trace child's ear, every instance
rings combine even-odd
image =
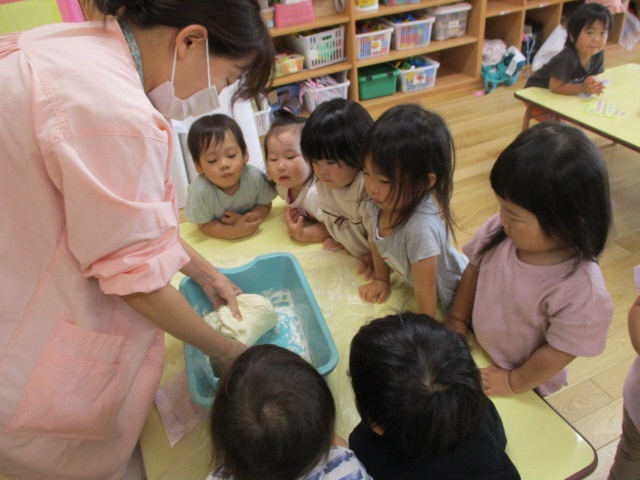
[[[249,155],[248,151],[245,151],[243,154],[243,163],[246,164],[248,163],[249,159]]]
[[[378,435],[382,436],[385,432],[385,431],[384,427],[377,424],[373,424],[371,427],[372,431]]]
[[[429,182],[429,189],[433,188],[436,183],[437,177],[435,173],[430,173],[428,174]]]
[[[203,173],[203,169],[199,161],[195,161],[194,163],[195,167],[197,173],[201,174]]]

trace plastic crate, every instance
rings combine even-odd
[[[274,78],[276,78],[298,72],[303,69],[303,64],[304,56],[299,54],[277,54],[275,57],[275,63]]]
[[[382,3],[386,5],[400,5],[414,3],[418,3],[421,1],[419,0],[382,0]]]
[[[246,293],[255,293],[267,296],[267,292],[285,291],[290,294],[291,304],[282,306],[296,314],[290,320],[295,322],[296,331],[287,324],[280,324],[258,340],[257,344],[275,344],[310,357],[310,361],[320,374],[325,376],[335,369],[338,361],[337,349],[314,295],[298,262],[293,255],[286,253],[276,253],[259,256],[249,263],[241,267],[226,269],[218,269]],[[194,403],[208,409],[212,406],[218,381],[205,354],[191,345],[184,343],[185,364],[190,394]],[[203,316],[212,311],[212,305],[198,284],[189,277],[184,277],[179,286],[180,291],[197,312]],[[299,345],[298,334],[304,337],[306,345],[301,349]],[[274,303],[277,312],[279,306]]]
[[[316,19],[312,0],[304,0],[299,3],[287,4],[282,3],[274,4],[274,22],[276,27],[284,27],[292,25],[297,25],[303,23],[307,23],[314,22]]]
[[[337,84],[318,88],[314,88],[307,83],[303,96],[304,104],[309,112],[313,112],[318,105],[334,98],[341,98],[346,99],[348,96],[348,88],[350,84],[350,80],[346,80],[346,74],[336,75],[342,78],[335,78],[338,82]]]
[[[344,34],[345,28],[344,25],[333,29],[321,31],[316,33],[291,35],[287,36],[287,42],[290,48],[305,56],[305,66],[309,69],[313,69],[332,64],[344,61]]]
[[[413,68],[414,69],[398,69],[399,73],[398,80],[398,85],[401,92],[406,92],[433,87],[435,84],[437,70],[440,65],[438,62],[425,56],[419,56],[408,59],[409,63],[413,59],[418,61],[418,63],[426,63],[426,65]]]
[[[381,18],[380,21],[385,24],[390,26],[394,29],[392,36],[392,49],[399,50],[429,45],[431,37],[432,27],[436,17],[428,15],[417,15],[418,20],[410,21],[395,21],[391,18]]]
[[[366,100],[396,93],[396,81],[399,70],[390,64],[378,64],[359,69],[358,73],[359,91],[359,100]]]
[[[429,8],[425,10],[429,15],[433,15],[435,19],[432,36],[434,40],[442,40],[454,37],[464,36],[466,32],[468,12],[471,8],[471,4],[464,2]]]
[[[268,132],[270,125],[270,108],[260,111],[254,113],[254,118],[258,134],[258,136],[264,136]]]
[[[386,28],[365,33],[360,33],[355,35],[357,48],[357,58],[361,59],[388,54],[390,50],[393,27],[380,23],[378,24]]]

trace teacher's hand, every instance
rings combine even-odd
[[[225,304],[229,307],[234,317],[240,320],[242,319],[236,297],[243,292],[223,274],[216,269],[207,279],[200,284],[203,290],[216,309]]]

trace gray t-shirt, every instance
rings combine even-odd
[[[397,228],[389,235],[383,238],[378,235],[378,217],[379,209],[373,202],[369,202],[373,238],[378,251],[387,264],[413,288],[414,284],[411,272],[411,265],[421,260],[432,257],[437,256],[437,264],[436,287],[438,297],[443,308],[448,310],[463,272],[468,262],[466,256],[458,251],[450,244],[445,225],[434,202],[427,196],[416,208],[408,220]]]
[[[241,177],[239,190],[232,195],[228,195],[214,185],[205,175],[201,174],[189,185],[185,213],[191,222],[197,224],[204,224],[221,218],[225,210],[230,210],[240,214],[246,213],[257,205],[267,205],[278,195],[261,170],[249,164],[245,164]]]
[[[582,83],[587,77],[597,75],[604,71],[604,52],[602,51],[592,56],[589,68],[585,69],[582,65],[574,48],[566,45],[563,50],[553,57],[530,77],[524,88],[535,87],[549,88],[549,82],[551,77],[557,78],[567,83]]]

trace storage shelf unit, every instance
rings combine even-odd
[[[526,19],[536,20],[542,27],[542,42],[546,39],[561,21],[563,16],[569,14],[582,0],[464,0],[472,6],[468,13],[466,35],[439,41],[433,40],[426,46],[402,50],[391,50],[388,54],[361,59],[357,59],[356,25],[358,21],[420,10],[427,8],[455,3],[461,0],[422,0],[416,3],[388,6],[381,3],[376,10],[357,11],[352,0],[345,0],[346,6],[344,12],[336,13],[333,0],[314,0],[315,22],[270,29],[277,47],[284,49],[284,36],[320,28],[328,28],[341,25],[345,25],[345,61],[316,69],[302,71],[275,79],[271,85],[279,86],[323,75],[346,72],[350,82],[349,97],[358,101],[358,69],[372,65],[395,61],[417,55],[427,55],[440,63],[434,87],[410,92],[402,92],[360,102],[367,108],[384,109],[395,104],[430,96],[441,96],[458,89],[482,85],[480,74],[484,39],[501,39],[509,46],[513,45],[520,49]],[[609,43],[617,43],[624,20],[624,14],[616,14],[614,18],[614,26]]]

